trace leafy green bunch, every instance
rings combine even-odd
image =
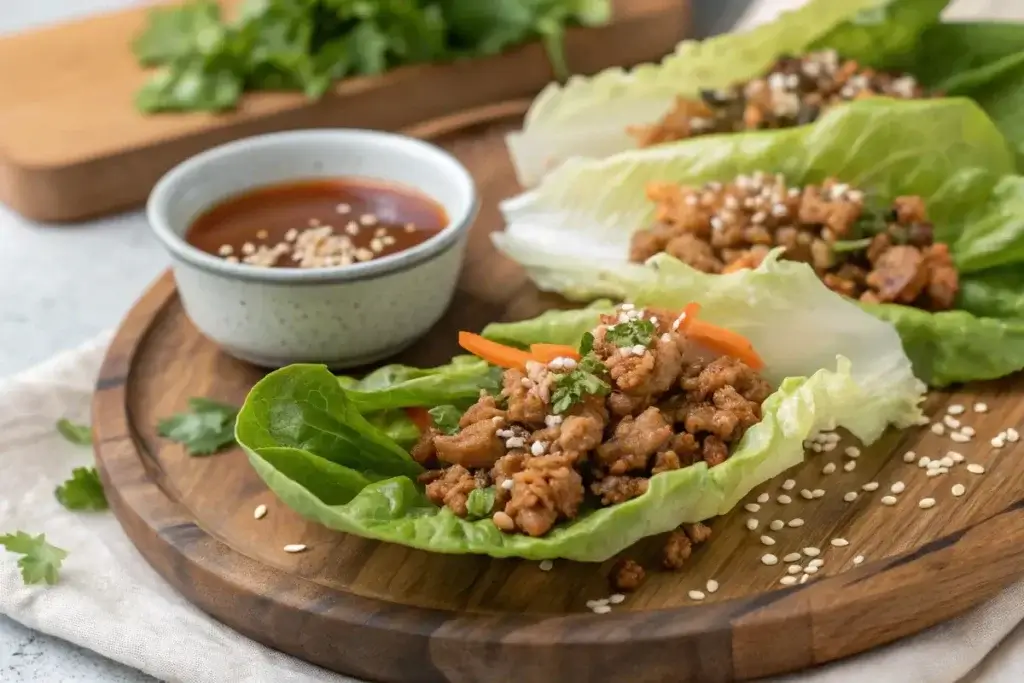
[[[529,40],[542,39],[558,77],[569,74],[562,48],[564,29],[569,24],[599,25],[609,18],[610,0],[247,0],[233,20],[223,18],[218,4],[212,0],[193,0],[181,6],[153,9],[147,28],[135,39],[132,49],[141,65],[160,68],[137,94],[136,104],[143,112],[209,110],[219,111],[233,108],[245,90],[300,90],[313,100],[322,96],[334,81],[352,76],[381,74],[398,66],[496,54]]]

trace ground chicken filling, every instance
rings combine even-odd
[[[525,369],[506,369],[500,396],[484,395],[462,415],[456,432],[447,434],[433,428],[425,433],[411,454],[429,470],[422,477],[429,499],[463,517],[471,516],[471,497],[478,491],[492,493],[486,514],[502,532],[544,536],[558,523],[576,518],[583,509],[614,505],[645,494],[651,477],[703,461],[713,468],[728,459],[731,446],[761,418],[761,405],[771,388],[760,375],[735,357],[713,355],[687,338],[679,326],[684,316],[652,309],[640,310],[626,304],[613,314],[604,316],[592,333],[592,348],[579,361],[558,357],[549,364],[527,361]],[[690,525],[673,538],[669,566],[679,563],[705,527]]]
[[[848,101],[880,96],[903,99],[919,99],[928,96],[911,75],[877,71],[861,67],[855,60],[841,60],[833,49],[799,57],[783,56],[763,75],[750,81],[719,90],[702,90],[700,100],[678,98],[673,109],[654,125],[629,127],[629,133],[644,147],[710,134],[786,128],[813,122],[830,107]]]
[[[755,173],[726,184],[711,182],[700,188],[657,182],[647,186],[647,195],[656,205],[655,224],[632,235],[629,260],[640,263],[660,252],[666,252],[696,269],[711,274],[756,267],[774,247],[785,247],[784,258],[809,263],[829,288],[845,296],[872,303],[894,302],[933,311],[952,309],[960,280],[947,245],[935,242],[923,200],[917,196],[897,197],[890,207],[880,210],[868,206],[863,192],[829,178],[821,186],[787,187],[784,177]]]

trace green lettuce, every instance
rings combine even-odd
[[[540,186],[502,205],[508,228],[492,237],[502,251],[525,266],[539,288],[560,292],[572,299],[631,298],[650,276],[650,266],[626,263],[630,234],[648,224],[654,209],[643,190],[651,180],[697,184],[757,171],[784,173],[793,184],[815,183],[831,175],[868,191],[873,201],[886,202],[901,194],[923,195],[939,241],[948,243],[961,274],[963,288],[954,313],[929,314],[904,306],[867,307],[898,327],[920,377],[932,385],[1003,376],[1024,367],[1024,346],[1021,342],[1022,277],[1018,275],[1024,261],[1024,179],[1014,175],[1014,155],[993,123],[976,104],[962,98],[898,102],[881,98],[834,109],[813,125],[778,131],[705,137],[621,154],[602,160],[572,160],[546,178]]]
[[[338,380],[346,390],[349,398],[362,413],[373,411],[409,407],[430,407],[442,404],[452,404],[466,407],[476,401],[482,388],[492,392],[500,388],[501,378],[500,370],[473,356],[464,355],[453,358],[447,365],[424,369],[401,365],[386,365],[370,373],[361,379],[340,376]]]
[[[875,67],[892,66],[911,50],[924,29],[935,23],[949,0],[810,0],[804,6],[749,31],[682,43],[659,64],[645,64],[628,71],[615,67],[588,78],[575,76],[564,85],[551,84],[537,97],[527,114],[522,131],[509,135],[508,144],[521,184],[532,187],[545,173],[574,156],[602,158],[636,146],[625,130],[628,126],[654,123],[671,108],[677,96],[696,97],[701,89],[721,88],[754,77],[785,53],[797,54],[820,48],[835,48],[846,56]]]
[[[239,415],[235,434],[258,474],[287,505],[306,517],[338,531],[441,553],[470,553],[533,559],[563,558],[599,563],[642,538],[727,512],[754,487],[802,461],[804,441],[821,430],[843,426],[869,444],[890,424],[904,427],[919,421],[923,387],[914,377],[894,330],[826,289],[806,266],[772,259],[760,269],[705,282],[698,277],[685,290],[677,277],[650,277],[639,297],[668,307],[705,295],[704,316],[747,334],[767,363],[767,374],[779,387],[763,404],[763,420],[748,431],[725,464],[710,469],[703,463],[652,477],[647,494],[617,506],[584,510],[579,518],[560,525],[542,538],[500,532],[489,519],[462,519],[432,504],[414,478],[421,468],[383,433],[362,418],[344,386],[324,366],[294,365],[269,374],[252,389]],[[488,327],[484,334],[525,345],[543,340],[573,343],[606,307],[607,303],[582,311],[554,311],[534,320]],[[791,294],[783,304],[765,294],[767,282]],[[486,507],[486,493],[473,502],[476,514]]]

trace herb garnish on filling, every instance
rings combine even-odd
[[[648,346],[656,334],[656,325],[649,320],[645,319],[636,319],[617,324],[608,328],[605,339],[619,347]]]

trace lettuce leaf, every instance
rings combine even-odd
[[[337,379],[324,366],[294,365],[269,374],[252,389],[238,417],[237,436],[257,473],[284,502],[304,516],[338,531],[436,552],[485,554],[496,557],[555,558],[600,562],[642,538],[725,513],[756,486],[803,460],[803,441],[825,428],[844,427],[869,444],[890,424],[904,427],[919,420],[923,386],[915,379],[894,330],[829,292],[805,265],[772,260],[761,269],[713,280],[699,273],[684,292],[677,277],[652,277],[641,296],[664,305],[675,305],[709,288],[705,316],[747,333],[758,348],[779,387],[763,404],[764,419],[747,432],[728,461],[710,470],[704,463],[652,477],[647,494],[618,506],[585,510],[579,518],[560,525],[542,539],[500,532],[489,519],[465,520],[429,502],[414,478],[416,464],[379,447],[386,436],[359,416]],[[581,324],[594,324],[601,307],[584,310],[551,312],[535,320],[489,327],[492,335],[524,345],[546,340],[572,341],[582,334]],[[766,294],[768,280],[792,294],[783,304]]]
[[[565,85],[551,84],[538,96],[527,114],[522,131],[509,135],[507,142],[521,185],[530,186],[565,160],[576,156],[600,158],[636,147],[626,132],[627,126],[654,123],[670,109],[677,95],[696,96],[701,89],[721,88],[756,76],[784,53],[796,54],[819,48],[834,47],[847,56],[874,67],[887,67],[911,49],[922,31],[936,22],[947,0],[810,0],[806,5],[747,32],[718,36],[702,41],[685,41],[659,64],[645,64],[628,71],[613,67],[590,78],[575,76]]]
[[[466,407],[476,401],[481,389],[494,390],[500,387],[500,370],[473,356],[461,355],[454,358],[446,365],[424,369],[394,364],[381,367],[360,379],[339,376],[338,380],[345,389],[348,397],[361,413],[403,407],[428,407],[449,403]]]
[[[931,315],[900,306],[867,309],[897,325],[920,377],[932,385],[999,377],[1024,368],[1024,345],[1017,343],[1022,308],[1020,278],[1011,274],[1024,260],[1024,179],[1014,175],[1014,155],[990,119],[971,101],[961,98],[904,102],[880,99],[854,103],[829,112],[813,125],[785,130],[709,137],[624,153],[602,160],[572,160],[546,178],[540,186],[502,204],[508,228],[492,236],[499,249],[525,266],[538,286],[578,300],[631,297],[652,278],[650,266],[626,263],[630,234],[649,223],[654,208],[643,192],[648,181],[668,181],[697,184],[757,171],[785,173],[789,182],[804,185],[834,175],[871,193],[873,199],[884,203],[904,193],[924,196],[939,240],[949,244],[963,279],[957,314]]]

